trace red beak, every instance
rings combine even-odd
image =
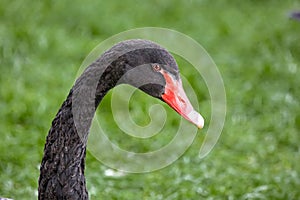
[[[167,72],[166,71],[162,71],[162,73],[166,81],[165,89],[165,93],[162,95],[162,99],[169,105],[177,112],[186,119],[197,126],[199,128],[203,128],[204,124],[204,120],[202,116],[197,112],[194,109],[186,95],[182,86],[182,84],[181,79],[177,80],[171,75]]]

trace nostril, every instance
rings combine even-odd
[[[185,103],[185,100],[179,96],[178,95],[178,100],[179,98],[180,102]]]

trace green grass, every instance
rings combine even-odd
[[[0,94],[0,196],[18,199],[32,199],[37,197],[37,183],[45,138],[52,120],[73,83],[78,69],[86,55],[100,42],[114,34],[136,27],[151,26],[171,28],[189,35],[203,45],[217,64],[224,80],[227,96],[227,116],[224,130],[214,150],[203,160],[197,158],[205,130],[200,131],[192,146],[180,159],[170,166],[158,171],[145,174],[130,174],[117,178],[103,176],[106,168],[89,153],[87,154],[86,175],[89,192],[91,199],[232,199],[300,199],[300,193],[300,135],[300,89],[300,45],[300,22],[288,19],[289,11],[300,9],[300,1],[207,1],[158,1],[146,2],[129,0],[117,2],[86,1],[83,6],[82,1],[43,1],[31,2],[1,0],[0,5],[0,83],[1,87]],[[121,144],[142,151],[153,147],[149,144],[128,139]],[[209,115],[209,96],[204,84],[200,102],[205,115]],[[162,137],[160,145],[166,144],[173,136],[169,134]],[[169,112],[174,114],[167,119],[175,123],[179,118],[175,112]],[[191,81],[196,78],[187,70],[181,70]],[[152,102],[150,98],[142,96],[143,101]],[[118,136],[111,135],[118,142]]]

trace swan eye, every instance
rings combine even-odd
[[[160,71],[161,69],[160,65],[156,64],[155,64],[151,67],[153,67],[154,71]]]

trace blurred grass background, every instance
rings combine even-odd
[[[113,1],[30,1],[16,1],[0,0],[0,65],[1,69],[0,78],[0,134],[0,195],[16,199],[34,199],[37,195],[37,183],[45,138],[55,115],[73,83],[78,69],[86,55],[99,43],[114,34],[136,27],[153,26],[174,29],[190,36],[202,44],[217,64],[224,80],[227,94],[227,117],[224,130],[216,147],[203,161],[198,158],[198,153],[205,130],[200,131],[194,143],[184,155],[172,165],[159,171],[146,174],[130,174],[118,178],[103,175],[107,168],[97,161],[91,154],[87,153],[86,175],[88,188],[91,199],[256,199],[300,199],[300,149],[299,145],[300,115],[299,97],[300,74],[299,70],[300,58],[300,22],[288,18],[289,11],[300,9],[300,2],[291,0],[281,1],[236,1],[137,1],[125,0],[121,2]],[[200,101],[202,109],[209,111],[209,97],[205,90]],[[193,81],[193,74],[183,70],[187,78]],[[174,111],[170,121],[179,119]],[[163,144],[172,137],[168,136],[161,139]],[[144,95],[141,100],[148,102],[152,100]],[[134,148],[144,148],[142,144]]]

